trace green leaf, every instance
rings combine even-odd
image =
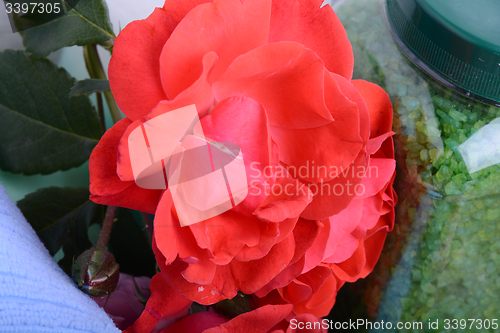
[[[106,42],[115,38],[110,20],[106,3],[100,0],[80,0],[76,6],[70,10],[66,15],[60,16],[46,23],[36,26],[38,24],[37,20],[43,20],[42,14],[32,19],[31,25],[35,27],[29,29],[21,32],[26,49],[41,56],[45,56],[59,49],[67,46],[78,45],[82,46],[95,43],[100,44]],[[63,3],[70,8],[67,0],[63,0]],[[18,29],[20,23],[17,19]]]
[[[65,257],[73,258],[92,246],[88,238],[87,231],[90,224],[102,222],[104,215],[104,206],[97,205],[89,200],[89,192],[87,188],[70,188],[50,187],[40,189],[28,195],[17,203],[18,207],[31,225],[52,256],[64,245]],[[71,269],[71,260],[69,268]]]
[[[101,126],[88,98],[84,96],[69,98],[69,92],[75,81],[64,69],[59,69],[49,61],[24,52],[8,50],[0,54],[0,168],[14,173],[35,174],[46,174],[79,166],[87,160],[102,134]]]
[[[102,92],[110,89],[109,81],[102,79],[87,79],[85,80],[77,81],[73,87],[71,88],[69,96],[71,97],[83,95],[89,95],[96,92]]]
[[[149,241],[146,235],[130,210],[126,209],[120,208],[117,214],[110,237],[109,245],[116,259],[120,266],[120,271],[126,273],[136,276],[148,276],[152,277],[156,272],[156,261]]]

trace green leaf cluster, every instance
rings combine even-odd
[[[107,6],[104,0],[43,0],[37,2],[42,4],[60,2],[62,13],[47,14],[32,10],[14,15],[14,22],[23,39],[25,51],[6,50],[0,53],[0,168],[5,171],[27,175],[44,175],[80,166],[88,160],[92,151],[103,135],[104,125],[102,99],[99,93],[103,92],[108,103],[114,103],[108,81],[98,58],[96,45],[100,44],[111,51],[115,37],[109,17]],[[66,273],[70,274],[75,259],[95,244],[95,237],[89,236],[102,225],[107,208],[90,201],[88,188],[66,188],[54,186],[37,190],[18,202],[18,206],[43,243]],[[118,208],[108,246],[121,267],[120,271],[138,276],[144,275],[151,276],[156,273],[156,264],[148,235],[138,213],[126,209]],[[72,45],[85,46],[84,58],[91,78],[77,82],[66,70],[57,66],[46,58],[50,53]],[[88,95],[95,94],[97,98],[96,111]],[[90,49],[93,58],[85,57]]]
[[[64,69],[58,68],[48,60],[25,52],[8,50],[0,54],[0,135],[0,167],[4,170],[16,173],[33,174],[46,174],[79,166],[87,160],[102,134],[98,118],[88,98],[83,96],[69,99],[69,92],[75,81]]]

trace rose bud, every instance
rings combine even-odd
[[[99,297],[104,296],[114,291],[117,285],[119,278],[119,267],[113,255],[107,250],[94,247],[82,253],[74,262],[72,272],[73,279],[78,285],[80,289],[89,295]]]

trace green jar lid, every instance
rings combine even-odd
[[[500,0],[386,0],[386,10],[388,25],[397,43],[408,58],[428,74],[443,84],[468,97],[496,106],[500,106]]]

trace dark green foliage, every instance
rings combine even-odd
[[[78,166],[85,162],[102,134],[100,124],[88,98],[84,96],[69,98],[69,92],[75,81],[64,69],[58,68],[48,60],[24,52],[8,50],[0,54],[0,167],[4,170],[16,173],[33,174],[47,174]]]

